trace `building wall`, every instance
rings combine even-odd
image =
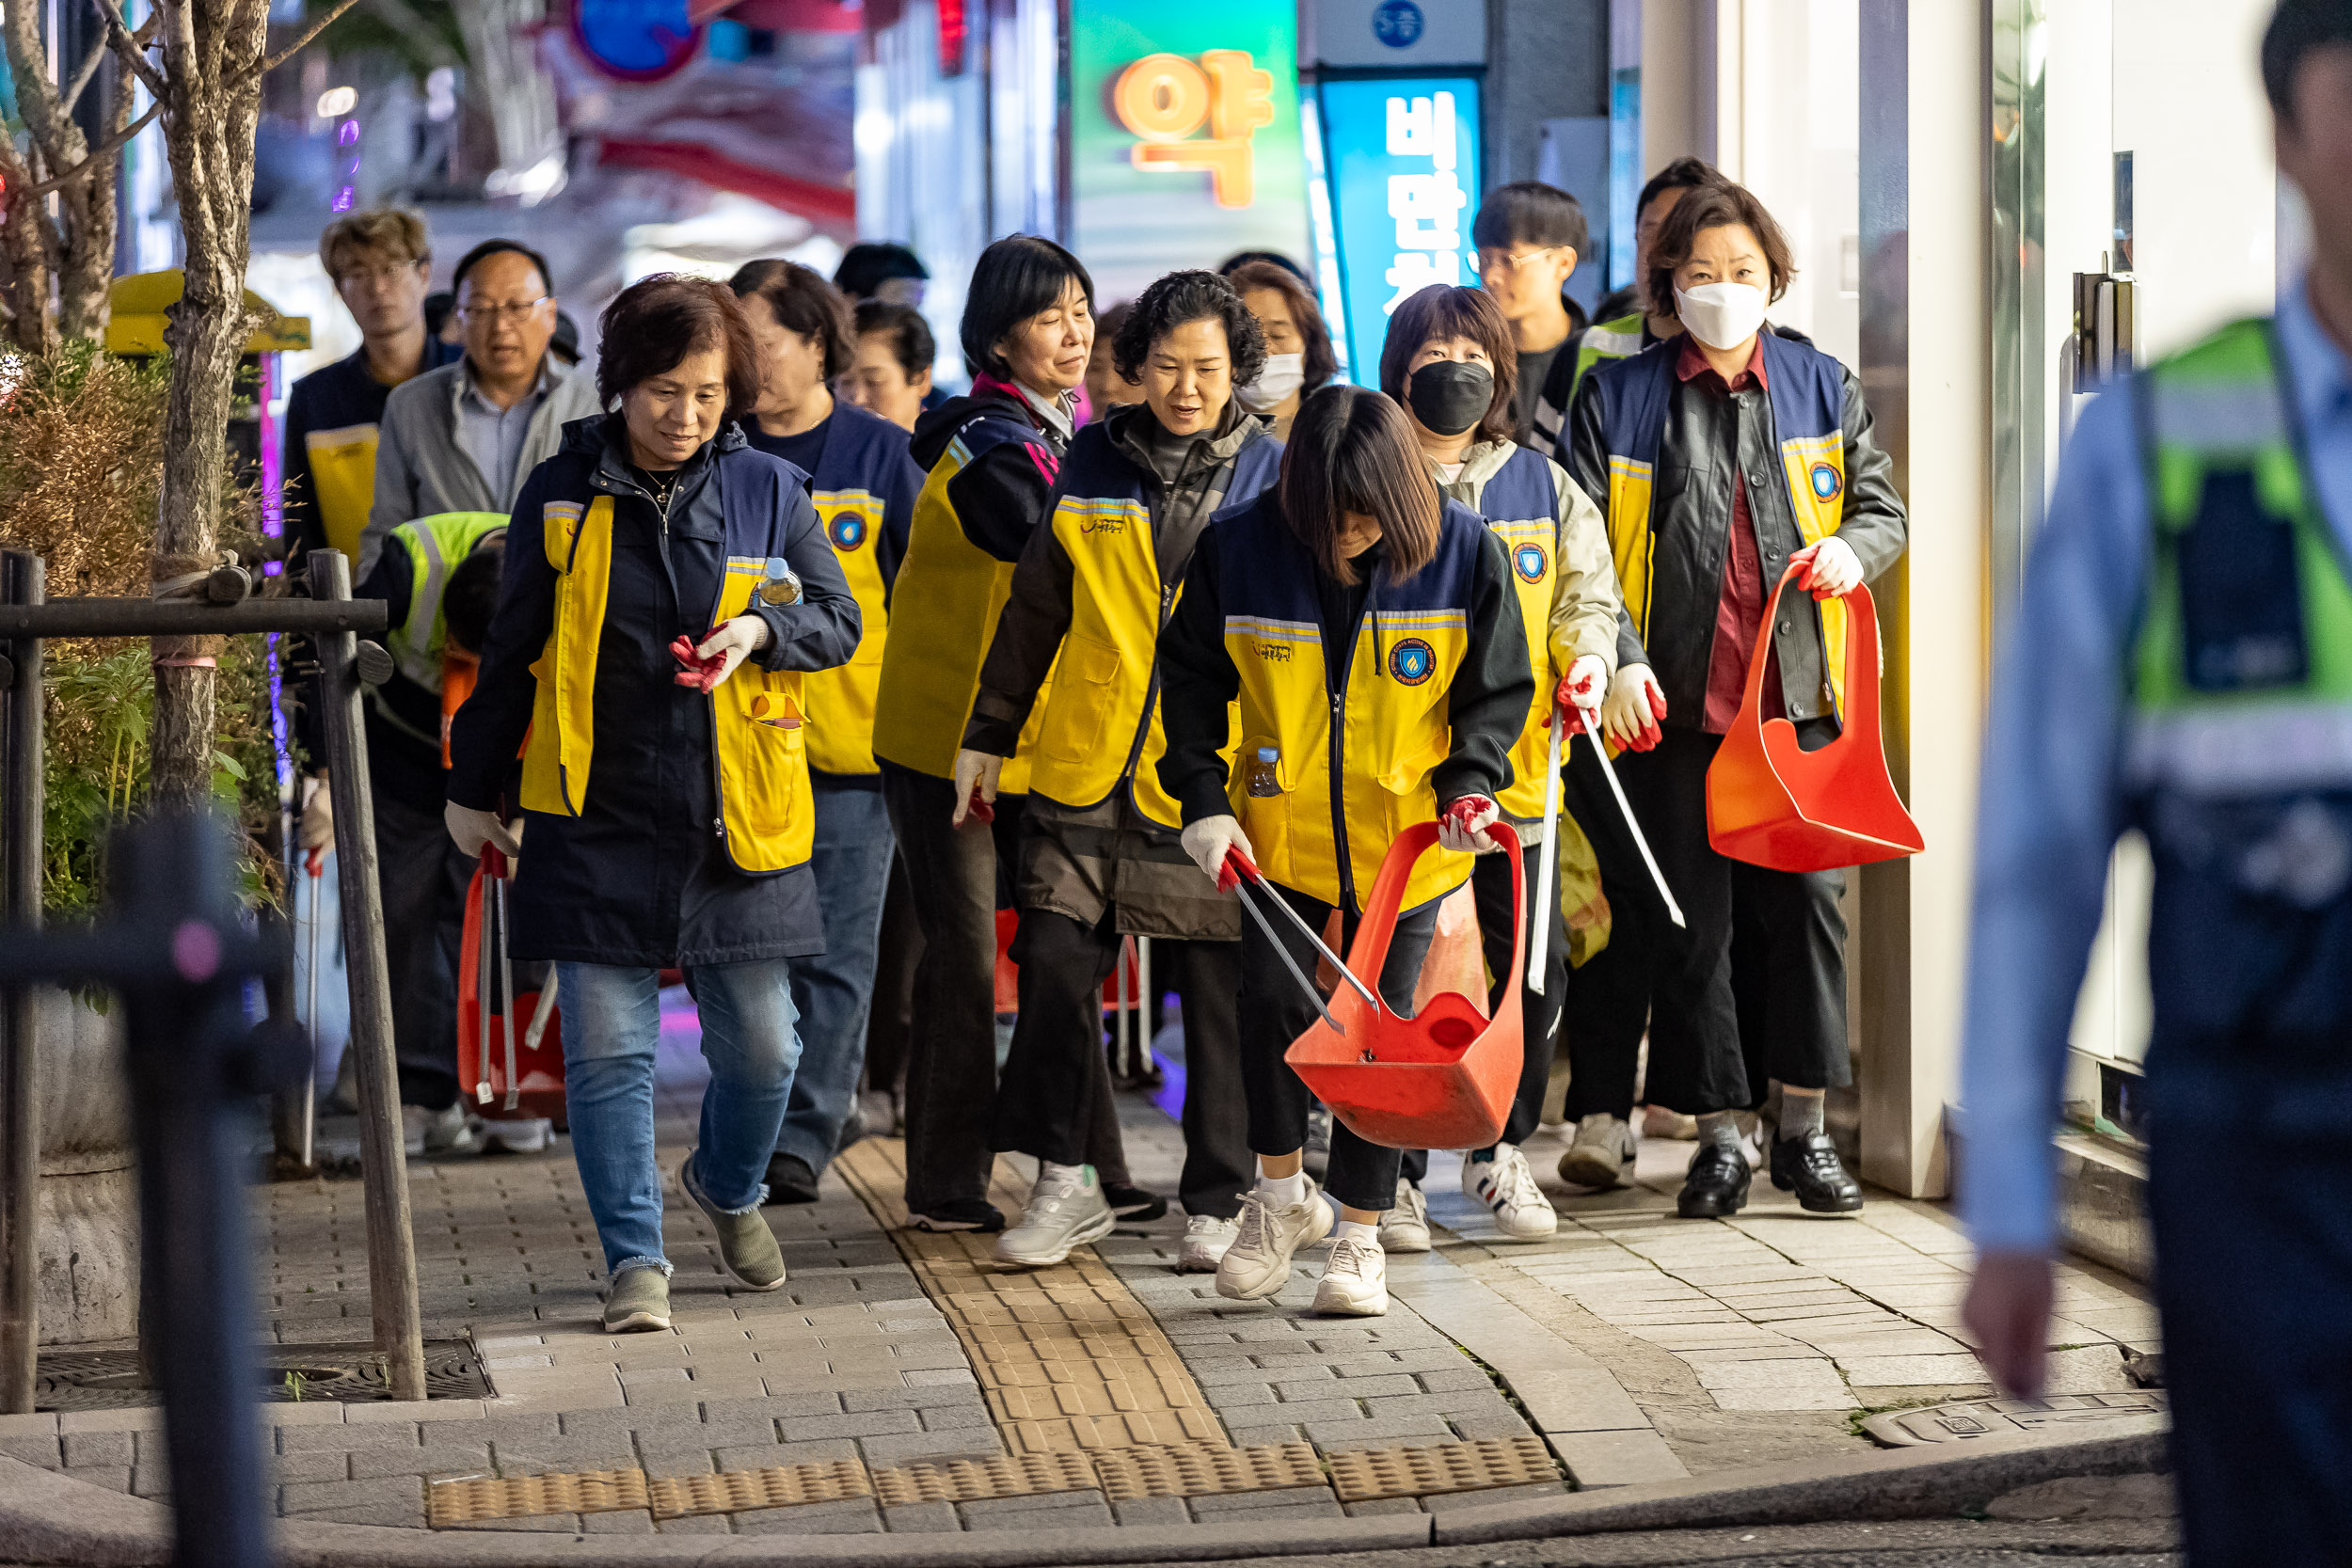
[[[1484,109],[1485,181],[1488,187],[1539,178],[1544,120],[1605,116],[1608,111],[1609,43],[1609,0],[1488,0],[1488,61]]]

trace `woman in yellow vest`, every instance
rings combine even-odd
[[[1118,1216],[1087,1156],[1089,1113],[1106,1077],[1100,996],[1128,934],[1155,940],[1184,1002],[1186,1158],[1179,1192],[1190,1218],[1178,1267],[1212,1270],[1232,1236],[1251,1162],[1237,1121],[1241,1097],[1234,1005],[1240,913],[1231,897],[1202,884],[1179,846],[1176,806],[1159,790],[1156,643],[1198,539],[1218,509],[1250,500],[1274,479],[1281,447],[1233,395],[1255,376],[1266,351],[1257,321],[1230,285],[1212,272],[1182,271],[1154,281],[1136,301],[1114,345],[1118,372],[1144,395],[1080,431],[1061,468],[1047,525],[1036,531],[1015,572],[957,761],[958,788],[990,799],[1033,708],[1041,708],[1029,759],[1032,785],[1015,878],[1021,1008],[999,1087],[993,1146],[1039,1158],[1041,1168],[1024,1220],[997,1239],[1000,1263],[1044,1266],[1108,1232]],[[1058,659],[1060,674],[1041,703],[1036,695]]]
[[[1333,385],[1302,405],[1275,487],[1217,517],[1195,551],[1173,618],[1160,640],[1165,753],[1158,779],[1186,822],[1182,845],[1208,877],[1224,879],[1232,851],[1252,859],[1292,910],[1316,929],[1338,909],[1349,938],[1381,859],[1405,827],[1439,819],[1441,850],[1423,855],[1411,877],[1379,987],[1393,1007],[1408,1011],[1439,901],[1470,876],[1469,851],[1485,851],[1535,689],[1513,574],[1500,537],[1432,483],[1403,412],[1380,392]],[[1299,930],[1267,911],[1280,946],[1255,922],[1244,922],[1239,1007],[1248,1137],[1260,1172],[1216,1274],[1220,1295],[1263,1300],[1287,1285],[1292,1254],[1332,1229],[1333,1207],[1302,1170],[1310,1096],[1283,1055],[1316,1013],[1293,969],[1311,975],[1316,956]],[[1341,1223],[1314,1304],[1320,1311],[1373,1316],[1386,1311],[1385,1263],[1375,1227],[1395,1197],[1400,1154],[1334,1126],[1327,1176]]]
[[[453,720],[448,828],[469,858],[489,846],[517,855],[525,824],[506,825],[509,774],[527,733],[518,798],[530,842],[513,889],[514,958],[555,962],[574,1151],[611,1279],[603,1321],[609,1333],[667,1328],[670,1315],[652,1102],[661,969],[681,968],[701,1013],[703,1051],[711,1067],[697,1147],[680,1166],[680,1185],[717,1230],[723,1263],[739,1285],[765,1291],[784,1283],[784,1259],[758,1206],[799,1058],[787,960],[821,950],[802,673],[844,663],[859,641],[858,607],[795,471],[750,447],[734,419],[758,397],[759,371],[743,310],[723,284],[660,274],[622,292],[603,316],[597,391],[617,413],[567,425],[562,449],[526,482],[510,526],[502,591],[482,651],[476,691]]]
[[[1494,1009],[1517,1000],[1522,1013],[1526,1054],[1520,1082],[1500,1145],[1468,1153],[1460,1172],[1463,1191],[1489,1208],[1504,1239],[1537,1240],[1554,1234],[1558,1219],[1518,1147],[1536,1130],[1567,981],[1567,943],[1556,896],[1538,909],[1550,720],[1562,688],[1581,705],[1597,708],[1614,666],[1620,604],[1600,512],[1554,462],[1513,439],[1517,367],[1510,325],[1486,291],[1432,285],[1410,297],[1391,316],[1379,367],[1382,388],[1404,406],[1426,465],[1444,495],[1478,513],[1507,551],[1523,618],[1536,696],[1513,752],[1514,780],[1499,802],[1522,841],[1525,918],[1551,923],[1542,992],[1510,971],[1517,922],[1509,864],[1498,858],[1482,858],[1473,870],[1472,885]],[[1396,1203],[1384,1217],[1382,1242],[1387,1251],[1426,1250],[1429,1241],[1421,1186],[1427,1152],[1407,1152]]]

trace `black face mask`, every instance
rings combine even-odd
[[[1428,362],[1411,373],[1407,390],[1409,406],[1422,426],[1436,435],[1450,437],[1473,428],[1487,412],[1492,403],[1494,383],[1491,372],[1483,366],[1449,360]]]

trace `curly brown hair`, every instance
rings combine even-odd
[[[1256,381],[1266,356],[1263,327],[1231,283],[1216,274],[1203,270],[1183,270],[1165,275],[1147,287],[1117,326],[1112,347],[1114,366],[1121,378],[1136,383],[1154,343],[1177,328],[1198,320],[1216,320],[1223,325],[1231,361],[1232,386],[1246,387]]]
[[[623,291],[606,309],[599,320],[598,396],[608,409],[631,388],[677,366],[691,354],[717,347],[725,356],[729,418],[739,417],[757,401],[760,388],[758,356],[742,307],[727,284],[673,272],[649,276]]]

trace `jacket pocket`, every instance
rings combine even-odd
[[[1109,720],[1118,705],[1121,656],[1117,646],[1076,632],[1068,636],[1056,673],[1039,742],[1040,753],[1061,763],[1083,764],[1095,760]]]

